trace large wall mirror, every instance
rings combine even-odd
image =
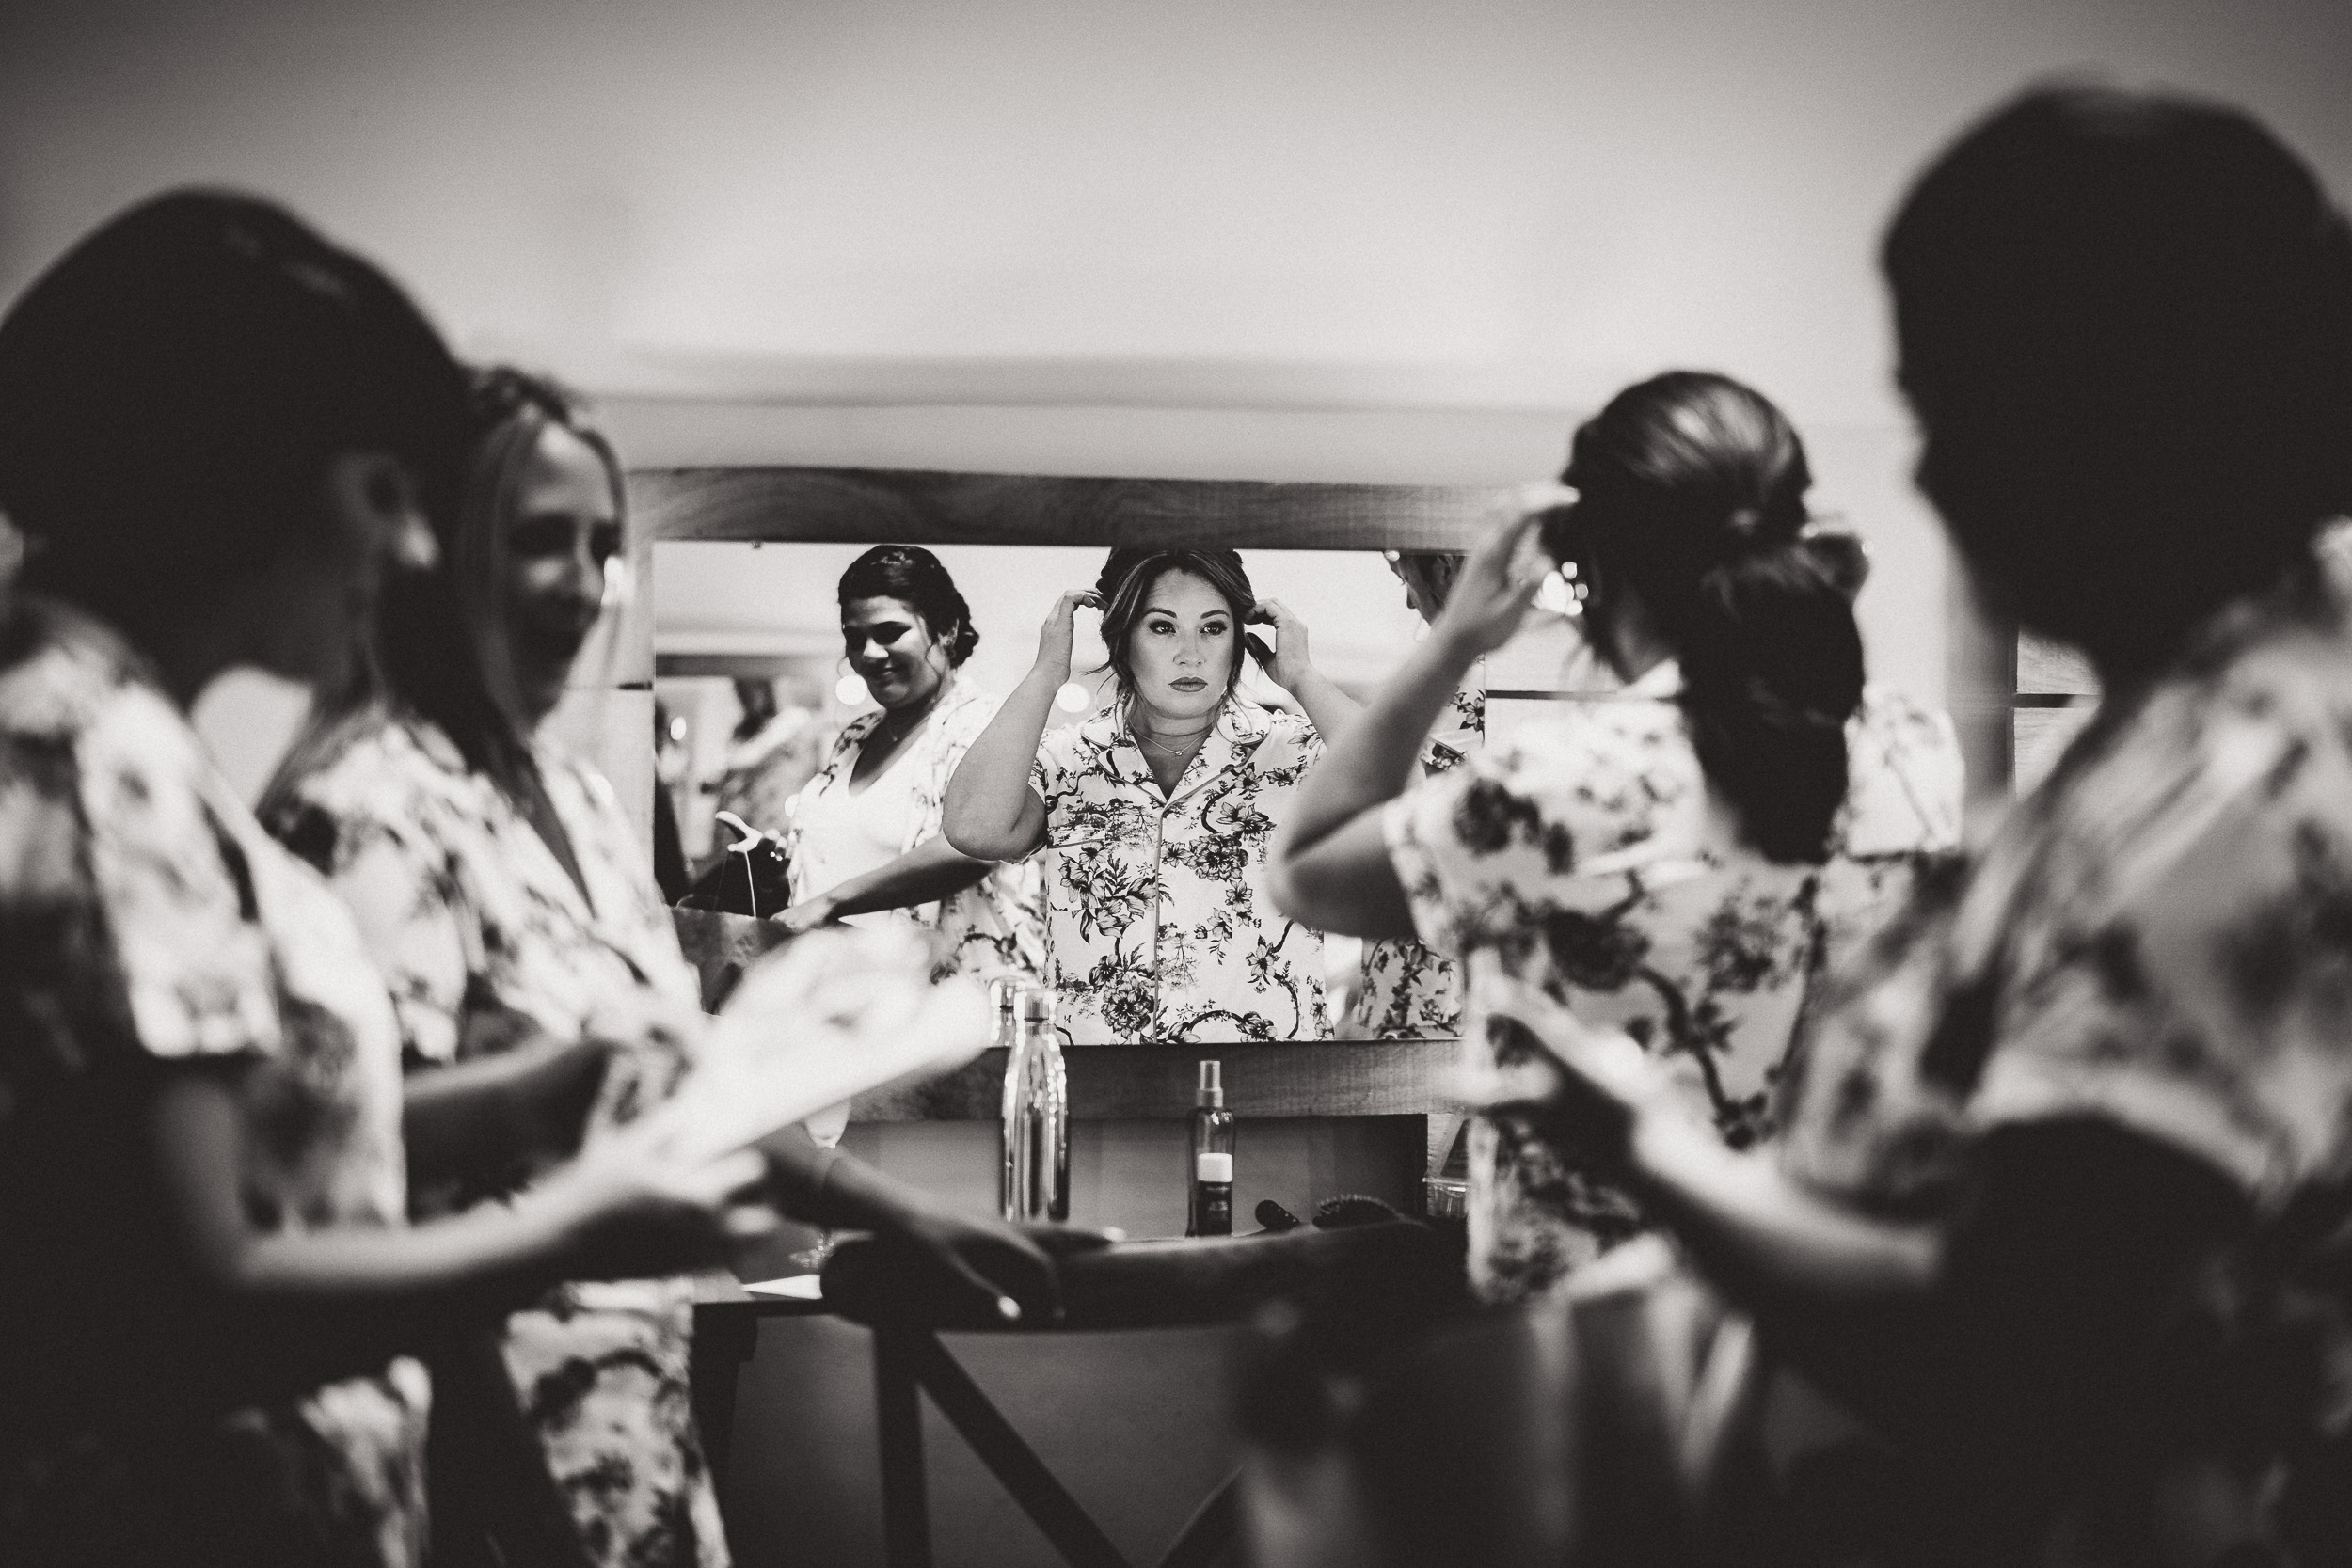
[[[723,793],[740,792],[743,764],[773,750],[773,795],[787,794],[820,762],[834,734],[873,703],[844,660],[834,588],[847,564],[873,543],[921,544],[940,556],[972,608],[980,638],[964,673],[1001,695],[1030,667],[1040,624],[1060,591],[1091,584],[1110,546],[1177,543],[1238,547],[1260,595],[1280,600],[1308,626],[1316,666],[1351,692],[1369,692],[1406,656],[1423,626],[1386,553],[1465,549],[1497,516],[1507,497],[1489,489],[1131,480],[779,468],[644,471],[631,477],[642,583],[624,635],[643,651],[621,664],[650,674],[666,732],[658,765],[691,859],[707,861],[730,836],[711,824]],[[1223,1048],[1234,1069],[1274,1084],[1292,1115],[1424,1112],[1439,1104],[1450,1040],[1366,1039],[1337,1004],[1357,978],[1359,944],[1327,942],[1325,977],[1334,995],[1335,1037]],[[1552,705],[1579,695],[1579,641],[1564,617],[1540,615],[1484,670],[1489,742]],[[1104,1114],[1143,1114],[1187,1099],[1185,1074],[1199,1048],[1137,1041],[1135,1050],[1085,1053],[1091,1098]],[[1109,680],[1088,619],[1073,661],[1089,700],[1055,714],[1057,724],[1083,721]],[[774,694],[781,717],[766,725],[744,721],[754,685]],[[1269,705],[1290,701],[1252,668],[1244,691]],[[930,1114],[974,1114],[935,1103]]]

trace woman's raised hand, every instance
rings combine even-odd
[[[1246,618],[1248,623],[1271,626],[1276,633],[1276,643],[1270,650],[1260,638],[1245,634],[1248,648],[1275,684],[1290,691],[1313,670],[1309,650],[1309,632],[1306,624],[1279,601],[1268,598],[1257,602]]]
[[[1528,547],[1545,514],[1575,499],[1575,492],[1562,485],[1529,485],[1518,494],[1517,515],[1495,530],[1470,552],[1453,583],[1433,631],[1476,657],[1499,648],[1515,633],[1550,566]]]
[[[1101,597],[1090,590],[1073,590],[1062,593],[1050,611],[1041,631],[1037,665],[1062,681],[1068,680],[1072,664],[1075,610],[1081,607],[1101,610]]]

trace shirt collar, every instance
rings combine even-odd
[[[1200,779],[1219,773],[1251,752],[1270,734],[1275,717],[1270,709],[1231,691],[1220,707],[1211,734],[1170,798],[1182,796]],[[1122,779],[1157,787],[1143,753],[1126,728],[1130,703],[1123,695],[1100,708],[1079,726],[1081,736],[1091,748],[1107,754],[1108,766]]]
[[[1273,711],[1235,692],[1229,692],[1217,712],[1213,733],[1237,746],[1248,746],[1263,739],[1273,726]],[[1126,729],[1130,700],[1122,695],[1098,709],[1079,725],[1082,736],[1098,749],[1112,749],[1123,743],[1136,750]]]

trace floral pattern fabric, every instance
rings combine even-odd
[[[1678,702],[1679,671],[1669,661],[1613,697],[1595,700],[1391,803],[1384,826],[1422,938],[1450,955],[1487,957],[1513,976],[1534,980],[1593,1023],[1622,1028],[1660,1059],[1732,1148],[1747,1147],[1773,1133],[1773,1090],[1815,974],[1839,966],[1908,893],[1923,857],[1957,846],[1963,780],[1949,721],[1875,689],[1848,725],[1851,788],[1833,831],[1833,853],[1822,866],[1772,864],[1739,840],[1733,820],[1708,791]],[[1572,1270],[1643,1227],[1630,1199],[1581,1171],[1573,1149],[1556,1147],[1520,1124],[1480,1118],[1470,1130],[1470,1268],[1474,1286],[1488,1299],[1514,1299],[1552,1289]],[[1487,1066],[1508,1062],[1517,1049],[1507,1032],[1473,1029],[1468,1047]]]
[[[1265,858],[1274,826],[1325,744],[1307,720],[1229,695],[1210,733],[1171,792],[1164,794],[1127,728],[1124,704],[1104,707],[1081,723],[1045,735],[1030,783],[1045,808],[1048,981],[1059,997],[1056,1025],[1067,1043],[1220,1042],[1330,1037],[1320,935],[1277,913],[1265,885]]]
[[[2233,1389],[2228,1411],[2264,1424],[2226,1434],[2230,1470],[2255,1501],[2246,1528],[2270,1540],[2293,1528],[2274,1514],[2291,1450],[2346,1457],[2352,1431],[2352,1305],[2342,1289],[2342,1238],[2352,1213],[2352,560],[2339,532],[2283,587],[2219,612],[2169,670],[2131,693],[2115,694],[1970,863],[1939,879],[1850,978],[1792,1060],[1783,1168],[1874,1213],[1930,1219],[1950,1211],[1972,1147],[1995,1128],[2081,1117],[2117,1125],[2219,1171],[2253,1202],[2258,1224],[2235,1257],[2217,1261],[2195,1288],[2214,1346],[2269,1347],[2245,1358],[2272,1381]],[[2244,1560],[2343,1561],[2343,1540],[2302,1555],[2249,1549]]]
[[[1348,1033],[1361,1038],[1454,1038],[1461,1034],[1463,1000],[1459,968],[1453,958],[1421,942],[1408,940],[1386,940],[1365,943]],[[1421,755],[1425,776],[1450,772],[1484,748],[1486,706],[1483,659],[1453,694]]]
[[[1990,1126],[2086,1113],[2111,1119],[2214,1164],[2274,1214],[2298,1196],[2352,1176],[2352,553],[2339,535],[2310,576],[2270,601],[2240,605],[2211,626],[2200,646],[2136,697],[2111,699],[2033,794],[2015,807],[1963,877],[1947,878],[1851,985],[1851,999],[1816,1031],[1804,1051],[1782,1155],[1788,1168],[1877,1210],[1932,1209],[1967,1145]]]
[[[318,879],[273,843],[211,765],[183,718],[109,634],[58,608],[26,602],[0,630],[10,651],[0,675],[0,1560],[112,1560],[230,1549],[214,1538],[222,1519],[333,1564],[415,1565],[424,1551],[422,1442],[431,1392],[422,1367],[405,1358],[279,1406],[213,1417],[178,1399],[184,1349],[157,1332],[153,1259],[166,1243],[134,1123],[139,1081],[160,1064],[234,1058],[246,1127],[244,1207],[262,1230],[402,1226],[406,1196],[397,1023],[348,915]],[[191,1475],[234,1478],[200,1497]]]
[[[514,1043],[532,1028],[567,1039],[592,1033],[621,1042],[588,1125],[592,1139],[670,1097],[684,1075],[704,1024],[697,982],[617,800],[601,776],[542,746],[537,765],[587,889],[584,894],[503,790],[468,767],[446,735],[423,721],[376,708],[347,723],[282,791],[270,818],[283,838],[329,874],[389,974],[411,1061],[434,1065]],[[611,1565],[721,1568],[729,1560],[711,1481],[691,1418],[691,1282],[674,1279],[568,1284],[509,1321],[504,1355],[521,1403],[594,1560]]]
[[[1001,864],[980,881],[947,899],[895,912],[937,933],[942,955],[932,976],[937,981],[961,973],[984,980],[1003,976],[1034,978],[1044,971],[1044,939],[1038,872],[1030,863]],[[913,768],[911,816],[902,853],[940,835],[944,800],[949,780],[1002,703],[961,674],[951,674],[928,721],[892,762],[889,769]],[[836,739],[823,768],[800,793],[803,802],[848,780],[865,743],[884,718],[882,710],[854,719]],[[803,829],[796,811],[784,844],[794,862],[791,895],[796,904],[827,890],[803,884],[797,851]]]

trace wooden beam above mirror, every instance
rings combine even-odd
[[[630,505],[643,539],[1063,546],[1339,549],[1468,549],[1512,500],[1512,490],[1495,487],[1097,478],[818,467],[639,469],[628,477]]]

